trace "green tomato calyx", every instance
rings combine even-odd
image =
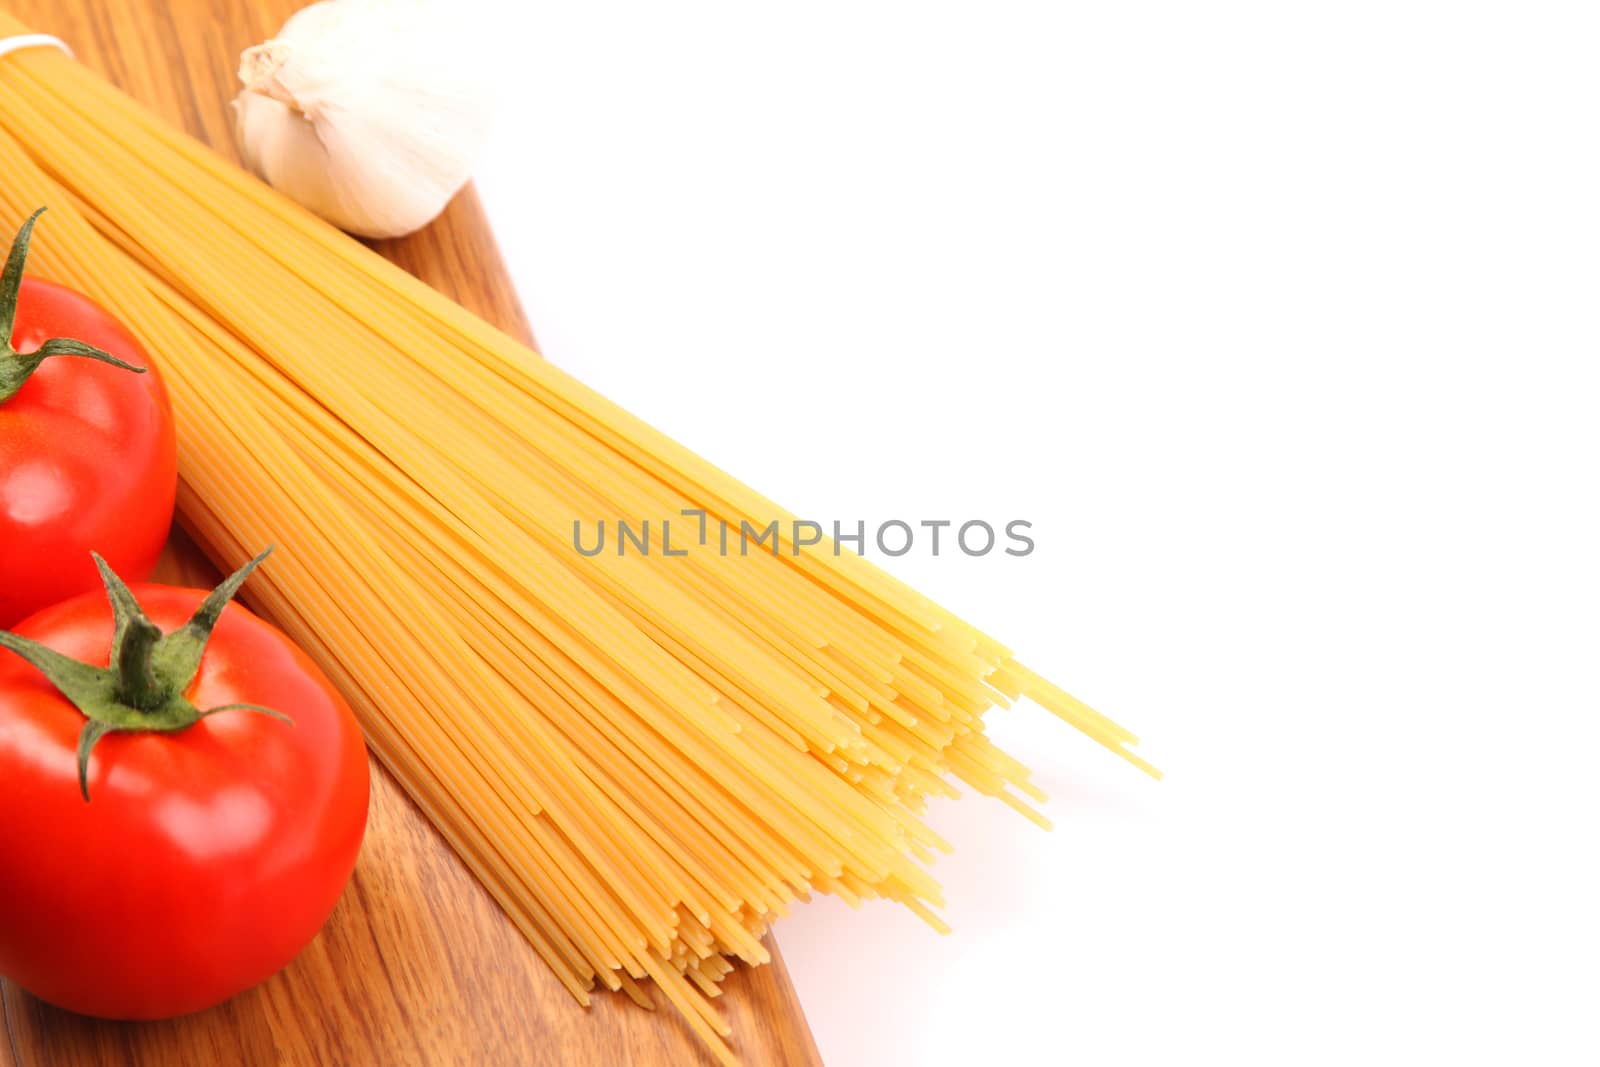
[[[128,363],[92,345],[71,338],[54,338],[46,341],[36,350],[25,354],[17,352],[11,343],[13,335],[18,299],[33,228],[38,218],[46,209],[41,207],[28,218],[17,234],[0,277],[0,404],[4,404],[17,394],[45,359],[55,356],[75,356],[97,360],[139,374],[145,373],[145,369]]]
[[[270,547],[226,579],[209,594],[186,625],[165,633],[146,616],[130,589],[98,554],[93,555],[113,608],[115,629],[108,667],[101,668],[77,661],[36,641],[0,630],[0,646],[17,654],[41,672],[50,683],[87,718],[77,748],[79,782],[85,801],[89,801],[88,767],[93,748],[102,737],[111,732],[179,732],[210,715],[233,710],[248,710],[268,715],[293,725],[287,716],[256,704],[234,703],[201,711],[184,696],[198,671],[207,644],[221,614],[247,578],[272,553]]]

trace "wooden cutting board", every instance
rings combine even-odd
[[[0,1066],[141,1064],[168,1067],[277,1064],[398,1065],[687,1065],[712,1062],[663,1000],[652,1014],[619,997],[601,995],[587,1012],[575,1004],[390,776],[374,762],[370,829],[356,874],[326,929],[295,963],[266,984],[206,1013],[158,1024],[109,1023],[72,1015],[44,1005],[7,981],[0,985],[7,1042],[0,1042]],[[79,58],[173,121],[235,159],[227,107],[236,90],[236,61],[241,49],[270,37],[301,3],[288,0],[0,0],[32,29],[65,39]],[[375,243],[383,254],[490,321],[530,341],[532,336],[478,200],[469,188],[431,227],[407,239]],[[733,1025],[735,1048],[751,1066],[821,1064],[776,946],[772,966],[739,969],[728,980],[720,1003]],[[208,588],[219,575],[181,532],[176,532],[158,578]]]

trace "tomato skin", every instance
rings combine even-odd
[[[294,725],[252,711],[224,711],[176,734],[110,733],[92,750],[86,803],[77,782],[76,743],[86,718],[21,658],[0,650],[0,881],[6,900],[0,912],[0,971],[41,999],[80,1014],[127,1020],[167,1018],[208,1008],[261,982],[289,963],[323,927],[354,868],[368,817],[369,771],[363,736],[347,704],[316,666],[282,633],[235,603],[224,610],[187,696],[202,710],[238,702],[256,703],[288,715]],[[86,663],[107,663],[114,623],[104,592],[77,597],[26,620],[14,630]],[[167,632],[186,623],[206,593],[144,584],[132,588],[151,620]]]
[[[143,375],[89,359],[73,357],[46,358],[14,397],[0,405],[0,628],[7,628],[38,610],[100,585],[90,552],[97,551],[128,581],[141,581],[150,575],[170,531],[176,485],[176,443],[170,403],[164,382],[140,344],[105,311],[80,293],[28,276],[21,281],[12,343],[18,352],[32,352],[50,337],[68,337],[83,341],[147,371]]]

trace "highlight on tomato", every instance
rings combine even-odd
[[[61,602],[0,635],[0,884],[0,971],[42,1000],[79,1013],[125,1021],[166,1018],[209,1008],[261,982],[288,964],[322,929],[352,874],[368,820],[369,772],[362,734],[347,704],[319,668],[278,629],[230,601],[265,553],[209,592],[152,585],[129,587],[98,557],[104,590]]]
[[[141,346],[106,310],[71,289],[23,274],[32,233],[43,207],[21,226],[0,276],[0,627],[10,626],[39,610],[99,585],[90,552],[99,552],[120,574],[143,581],[152,571],[170,531],[176,487],[176,444],[171,407],[162,378]]]

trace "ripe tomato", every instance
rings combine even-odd
[[[0,639],[0,873],[0,971],[43,1000],[80,1013],[115,1019],[160,1019],[208,1008],[262,981],[289,963],[323,926],[353,871],[367,819],[369,780],[362,734],[347,705],[318,668],[277,629],[237,605],[220,610],[249,567],[208,599],[202,591],[138,585],[113,613],[120,582],[108,574],[106,593],[89,593],[44,611]],[[163,643],[190,639],[219,610],[214,630],[200,645],[192,680],[156,692],[140,711],[119,697],[94,713],[122,722],[92,745],[80,783],[79,745],[86,728],[106,721],[79,710],[116,670],[84,666],[143,660],[147,690],[190,670],[166,644],[129,653],[140,624]],[[121,625],[142,604],[148,622]],[[49,649],[81,663],[46,661]]]
[[[99,551],[121,574],[138,581],[149,576],[170,530],[176,485],[176,446],[171,408],[163,381],[139,343],[100,307],[72,290],[21,274],[34,219],[30,219],[19,234],[0,287],[0,627],[8,626],[45,607],[98,586],[90,551]],[[59,337],[80,342],[143,372],[111,365],[76,348],[43,361],[29,373],[27,356]]]

